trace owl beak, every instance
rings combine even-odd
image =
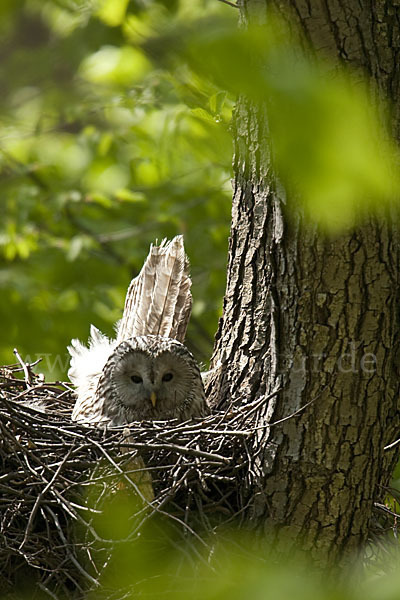
[[[157,399],[156,396],[155,392],[153,391],[152,393],[151,391],[150,398],[153,408],[155,408]]]

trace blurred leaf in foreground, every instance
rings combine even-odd
[[[308,600],[312,598],[323,600],[393,600],[398,599],[398,585],[400,578],[400,570],[396,555],[390,553],[389,546],[384,550],[384,562],[381,548],[371,549],[375,557],[366,570],[358,557],[348,557],[348,566],[340,568],[333,567],[330,572],[322,572],[307,560],[307,556],[290,545],[287,549],[282,541],[278,549],[266,539],[258,539],[249,532],[225,528],[217,528],[212,538],[196,539],[183,526],[164,514],[151,513],[151,508],[141,509],[135,517],[137,505],[125,490],[116,493],[102,515],[98,514],[95,518],[93,524],[101,537],[117,540],[112,556],[101,578],[101,585],[108,593],[117,592],[121,595],[123,587],[128,598],[141,597],[202,600],[246,600],[250,598],[266,600]]]
[[[308,217],[326,229],[335,232],[354,225],[372,212],[379,213],[389,209],[390,204],[400,193],[400,151],[387,133],[385,126],[384,106],[375,104],[372,93],[359,77],[319,59],[310,60],[293,40],[293,35],[281,21],[275,17],[264,27],[252,27],[247,30],[237,30],[231,22],[207,19],[193,26],[183,27],[179,35],[169,33],[161,40],[170,51],[170,60],[183,55],[195,73],[238,96],[246,96],[254,102],[267,107],[267,118],[271,147],[278,174],[289,191],[290,202],[301,203]],[[168,60],[168,52],[161,57],[159,53],[162,43],[158,39],[148,42],[149,52],[162,61]]]

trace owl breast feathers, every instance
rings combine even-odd
[[[158,247],[151,247],[149,255],[139,275],[131,283],[128,290],[123,317],[117,327],[117,338],[111,341],[92,325],[88,348],[75,339],[68,348],[71,355],[70,379],[76,385],[77,399],[72,416],[73,420],[90,423],[106,423],[117,425],[139,420],[158,420],[177,419],[181,421],[208,414],[209,410],[205,397],[200,370],[193,356],[182,343],[191,311],[190,278],[188,274],[188,262],[184,252],[182,236],[178,236],[168,243],[164,242]]]

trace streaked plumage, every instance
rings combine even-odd
[[[152,247],[140,273],[131,283],[128,289],[123,316],[117,327],[116,340],[110,340],[92,325],[87,347],[75,338],[68,349],[71,355],[69,377],[76,386],[77,399],[72,416],[73,420],[91,423],[108,423],[119,425],[136,420],[162,420],[174,418],[184,420],[207,414],[208,410],[199,368],[192,355],[183,344],[191,309],[190,277],[188,271],[188,261],[185,255],[182,236],[178,236],[169,242],[163,241],[159,247]]]

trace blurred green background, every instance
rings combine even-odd
[[[45,357],[39,369],[52,379],[66,376],[67,360],[66,347],[72,336],[87,340],[90,322],[111,336],[114,323],[120,318],[128,282],[140,269],[151,242],[183,232],[192,268],[194,308],[187,342],[200,362],[209,359],[224,292],[230,212],[231,144],[229,129],[232,105],[226,93],[194,75],[183,61],[171,69],[152,62],[140,47],[145,40],[167,27],[225,11],[229,8],[214,0],[168,1],[163,2],[116,0],[2,0],[0,7],[0,205],[0,310],[1,318],[0,365],[15,362],[12,350],[15,345],[24,358]]]
[[[383,210],[400,188],[399,151],[389,139],[359,78],[355,87],[348,73],[332,72],[330,64],[307,61],[284,23],[273,18],[265,29],[237,29],[238,11],[218,0],[2,0],[0,7],[0,313],[1,319],[0,364],[12,364],[14,346],[27,361],[43,356],[40,368],[50,379],[65,378],[68,362],[66,347],[72,337],[87,339],[90,322],[111,336],[114,323],[120,318],[127,286],[140,269],[151,242],[183,232],[192,268],[194,305],[187,343],[199,361],[208,363],[221,310],[226,276],[227,242],[230,222],[232,141],[230,131],[234,99],[245,92],[251,100],[268,100],[269,131],[274,143],[275,168],[289,193],[288,214],[294,202],[303,204],[305,214],[333,236],[375,210]]]

